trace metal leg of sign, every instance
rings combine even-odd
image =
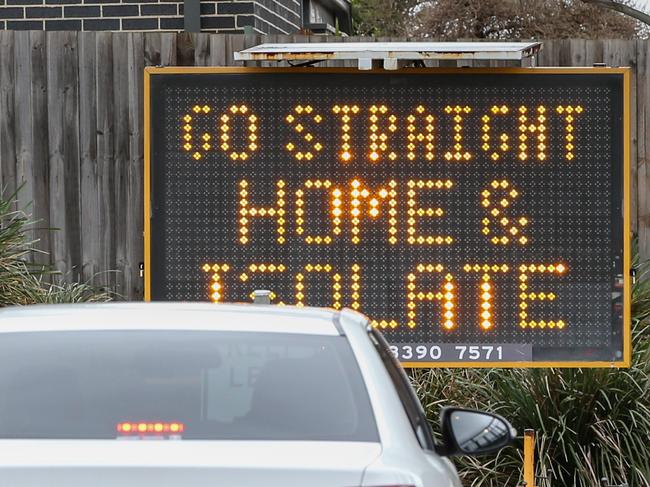
[[[531,429],[526,429],[524,432],[524,443],[523,472],[524,486],[529,487],[535,487],[535,432]]]
[[[358,61],[358,69],[361,70],[371,70],[373,66],[372,59],[370,58],[359,58]]]

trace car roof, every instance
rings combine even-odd
[[[242,304],[225,304],[174,302],[156,303],[134,302],[115,302],[117,303],[61,304],[17,306],[0,309],[0,333],[46,331],[117,330],[207,330],[290,333],[321,335],[340,335],[339,311],[320,308]]]

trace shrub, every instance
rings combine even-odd
[[[47,277],[57,273],[46,268],[29,263],[29,257],[39,250],[34,249],[34,243],[26,237],[31,224],[27,216],[23,211],[15,209],[17,204],[15,195],[8,199],[0,198],[0,307],[12,305],[22,305],[40,303],[65,303],[103,301],[111,300],[110,293],[96,289],[86,283],[54,284],[46,281]]]

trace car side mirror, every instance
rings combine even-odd
[[[442,435],[444,444],[442,453],[447,456],[464,455],[481,455],[495,452],[508,445],[515,439],[516,431],[507,420],[498,415],[479,411],[451,407],[443,409],[440,415]]]

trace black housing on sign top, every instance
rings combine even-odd
[[[395,355],[408,366],[604,366],[629,364],[629,74],[627,69],[464,69],[361,72],[341,69],[148,68],[145,75],[146,138],[145,259],[146,298],[152,300],[250,302],[253,289],[271,289],[274,304],[358,309],[368,315],[387,338]]]

